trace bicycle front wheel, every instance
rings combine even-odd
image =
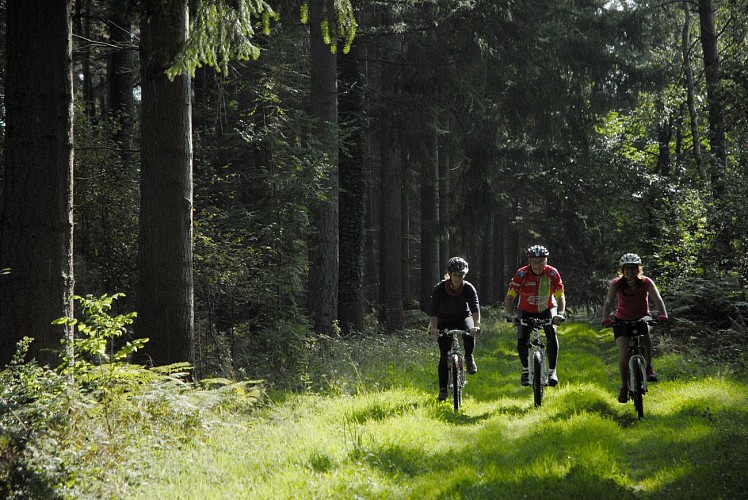
[[[641,361],[636,366],[633,374],[634,384],[632,388],[634,405],[639,419],[642,419],[644,415],[643,404],[643,372],[641,368]]]
[[[540,353],[535,352],[532,359],[533,382],[534,404],[536,407],[541,406],[544,394],[544,390],[542,372],[542,361]]]
[[[462,394],[461,365],[461,359],[456,355],[452,357],[451,364],[453,394],[454,410],[458,412],[462,401]]]

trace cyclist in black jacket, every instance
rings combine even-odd
[[[475,340],[474,334],[480,329],[480,309],[477,291],[471,283],[465,280],[468,269],[468,263],[460,257],[452,257],[447,264],[447,271],[443,280],[436,284],[432,292],[430,310],[430,332],[432,336],[437,336],[440,350],[440,359],[438,367],[438,371],[440,390],[438,400],[443,401],[447,399],[448,371],[448,362],[447,355],[451,347],[451,340],[448,336],[438,337],[438,332],[444,329],[457,329],[470,330],[473,335],[463,334],[466,367],[469,374],[476,374],[477,368],[473,355]]]

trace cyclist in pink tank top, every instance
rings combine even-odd
[[[628,339],[625,335],[627,326],[623,324],[616,324],[614,320],[629,321],[637,321],[645,317],[650,317],[649,299],[651,298],[659,313],[658,321],[663,322],[668,319],[666,307],[658,290],[652,279],[643,275],[640,256],[632,253],[627,253],[621,257],[619,262],[621,267],[619,276],[611,281],[602,311],[602,326],[607,327],[613,325],[614,337],[618,348],[619,360],[619,369],[622,383],[618,399],[620,403],[628,402],[627,372],[628,368]],[[652,350],[650,333],[647,333],[644,338],[645,356],[647,364],[647,379],[651,382],[657,381],[657,375],[652,366]],[[615,301],[616,305],[613,322],[609,317]]]

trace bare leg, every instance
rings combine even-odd
[[[621,386],[628,386],[628,373],[629,351],[628,349],[629,345],[629,341],[628,337],[621,336],[616,339],[619,357],[619,371],[621,379]]]
[[[652,346],[651,337],[648,332],[644,337],[643,342],[644,350],[644,354],[647,366],[648,367],[652,367]]]

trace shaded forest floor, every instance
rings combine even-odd
[[[477,344],[478,374],[469,378],[463,410],[455,414],[450,404],[435,401],[437,348],[422,329],[356,339],[332,339],[319,350],[327,372],[309,374],[315,379],[307,392],[269,392],[272,402],[262,410],[249,413],[227,412],[196,438],[175,445],[152,447],[139,465],[121,473],[118,494],[143,498],[506,498],[574,496],[584,498],[731,498],[743,496],[748,467],[748,379],[742,354],[720,342],[703,344],[700,334],[674,322],[655,340],[655,366],[661,376],[645,398],[645,419],[638,421],[632,403],[623,405],[615,401],[619,382],[611,330],[598,331],[584,323],[567,324],[560,329],[559,387],[549,388],[542,408],[534,408],[530,388],[521,386],[513,332],[507,324],[488,322]]]

